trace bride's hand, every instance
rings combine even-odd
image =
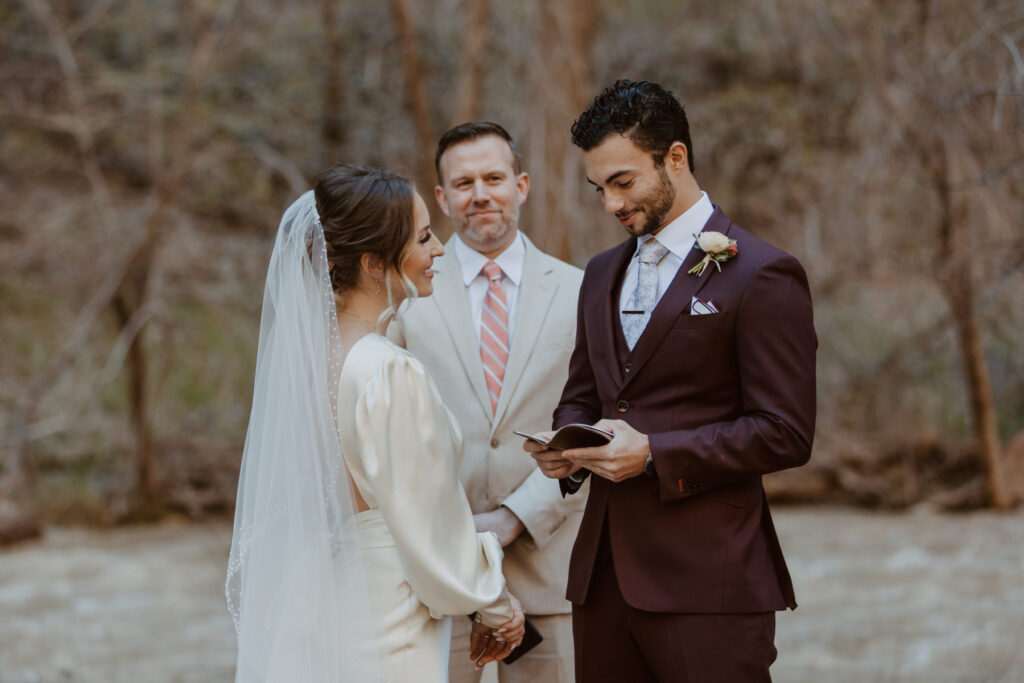
[[[509,651],[521,643],[525,634],[525,612],[520,602],[515,596],[510,593],[509,595],[513,610],[513,617],[496,631],[496,635],[508,643],[512,646]],[[498,659],[504,658],[509,653],[504,653],[506,654]]]
[[[475,621],[471,633],[471,646],[470,659],[474,661],[476,668],[480,669],[489,662],[505,659],[515,646],[495,630]]]
[[[477,669],[481,668],[490,661],[499,661],[506,658],[522,641],[525,634],[525,614],[518,599],[510,594],[513,610],[513,617],[497,629],[492,629],[478,622],[474,622],[471,633],[471,647],[470,658],[475,662]]]

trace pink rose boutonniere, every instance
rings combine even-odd
[[[688,274],[695,274],[700,278],[709,263],[713,263],[721,272],[721,263],[729,260],[739,252],[736,241],[719,232],[711,231],[706,231],[695,236],[698,247],[706,254],[703,260],[688,271]]]

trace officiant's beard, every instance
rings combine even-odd
[[[635,231],[631,226],[625,226],[626,231],[635,237],[653,234],[662,226],[676,199],[676,191],[663,165],[657,167],[658,175],[658,184],[651,193],[644,197],[628,212],[622,212],[627,214],[638,208],[644,212],[645,220],[639,231]]]
[[[495,222],[486,221],[481,223],[476,223],[471,216],[451,214],[452,222],[456,232],[468,245],[477,250],[485,249],[492,250],[503,245],[510,237],[514,235],[517,228],[519,217],[519,203],[516,199],[511,206],[503,209],[500,205],[497,209],[501,217]]]

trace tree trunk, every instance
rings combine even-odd
[[[157,490],[154,466],[154,457],[152,443],[152,433],[148,417],[147,384],[147,366],[143,335],[144,328],[139,330],[132,338],[129,345],[127,356],[129,375],[129,385],[130,417],[133,435],[133,444],[132,451],[136,474],[136,486],[144,502],[151,503],[156,499]],[[129,303],[126,295],[120,293],[113,303],[122,329],[127,328],[140,308]]]
[[[343,157],[342,153],[345,140],[345,132],[342,123],[343,89],[342,57],[343,55],[341,37],[337,24],[337,0],[321,0],[320,6],[322,27],[324,32],[324,55],[326,69],[321,127],[321,166],[325,167],[339,162]]]
[[[154,262],[159,246],[159,230],[163,223],[163,210],[155,213],[147,227],[147,240],[131,264],[119,290],[111,303],[118,319],[120,332],[128,341],[126,357],[128,372],[128,397],[133,437],[132,456],[136,474],[136,489],[143,503],[152,505],[157,500],[157,484],[154,465],[155,457],[148,405],[148,367],[144,336],[147,322],[147,313]]]
[[[428,97],[407,0],[389,0],[394,20],[397,37],[401,50],[405,89],[405,101],[411,116],[417,138],[416,183],[421,194],[424,198],[431,217],[431,224],[435,229],[439,226],[448,224],[435,201],[430,200],[436,181],[433,158],[437,135],[432,115],[428,106]]]
[[[1011,509],[1013,503],[1006,486],[997,421],[997,415],[989,371],[976,315],[972,288],[966,279],[950,278],[946,283],[945,292],[954,318],[968,393],[970,412],[975,441],[986,472],[986,482],[990,501],[995,508],[1004,511]]]
[[[975,443],[985,469],[987,489],[991,505],[1000,510],[1009,510],[1013,503],[1006,486],[1001,457],[995,404],[989,371],[975,309],[974,265],[969,233],[971,228],[970,197],[963,191],[953,190],[965,179],[978,173],[980,166],[967,156],[966,150],[953,149],[943,137],[933,147],[940,153],[932,157],[935,161],[932,168],[933,180],[940,208],[938,261],[936,269],[954,321],[968,395],[969,408]]]
[[[908,101],[895,95],[896,86],[884,76],[883,60],[866,54],[865,63],[879,101],[901,131],[910,151],[920,164],[934,191],[938,214],[935,228],[937,250],[933,268],[935,277],[948,302],[956,333],[969,400],[969,412],[976,446],[986,473],[986,485],[991,505],[1000,510],[1008,510],[1013,504],[1006,485],[1000,451],[995,402],[981,335],[975,311],[973,253],[968,243],[971,226],[970,197],[961,189],[969,178],[981,177],[981,165],[968,149],[955,146],[953,132],[958,126],[932,101],[928,90]],[[907,29],[908,41],[923,54],[929,16],[927,2],[918,3],[918,22]]]
[[[571,210],[582,196],[582,173],[579,152],[569,143],[571,125],[590,97],[590,51],[593,39],[596,8],[592,0],[568,0],[562,3],[537,2],[536,31],[538,48],[532,70],[534,86],[532,103],[534,124],[530,140],[531,166],[533,177],[530,204],[531,223],[527,228],[541,249],[563,260],[572,261],[582,250],[580,236],[584,228],[579,213]]]
[[[486,42],[490,8],[490,0],[468,0],[471,4],[461,54],[460,62],[462,66],[454,125],[480,118],[484,78],[484,49]]]

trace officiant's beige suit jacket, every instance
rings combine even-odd
[[[452,240],[446,246],[446,254],[435,261],[434,294],[409,303],[389,332],[393,340],[404,346],[423,362],[464,434],[465,452],[460,472],[474,515],[505,505],[523,521],[526,531],[505,548],[503,568],[511,592],[520,599],[527,612],[539,615],[568,613],[571,608],[565,597],[570,552],[581,521],[586,495],[562,497],[557,481],[545,477],[522,447],[523,440],[512,431],[547,431],[565,382],[576,333],[576,308],[583,271],[542,253],[523,235],[526,251],[507,366],[496,412],[492,414],[485,382],[478,337],[472,321],[465,285]]]

